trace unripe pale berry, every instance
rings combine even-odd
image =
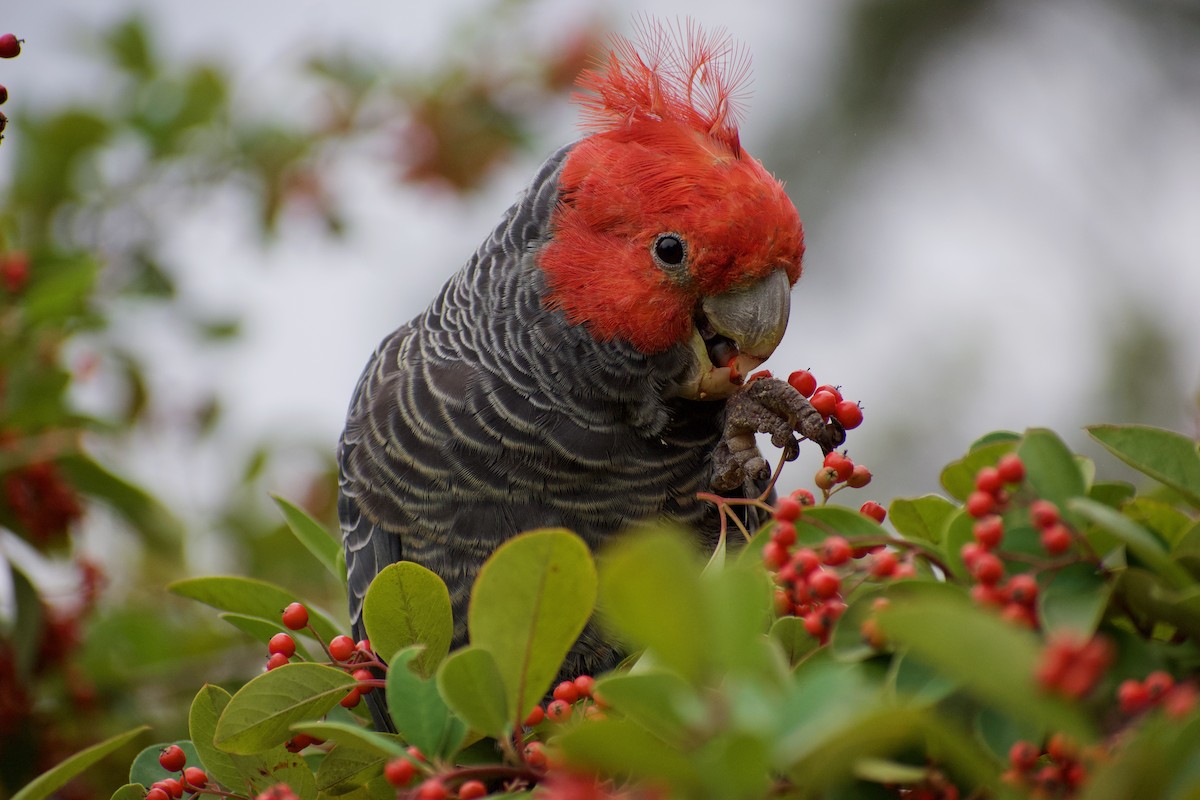
[[[827,454],[823,462],[823,466],[832,469],[836,472],[838,482],[842,482],[846,481],[851,477],[854,467],[853,461],[842,453],[835,451]]]
[[[855,464],[851,474],[845,483],[852,488],[863,488],[871,482],[873,476],[870,471],[865,465],[859,464]]]

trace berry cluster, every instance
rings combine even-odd
[[[807,370],[799,370],[789,374],[788,383],[810,402],[815,410],[827,420],[834,417],[846,431],[858,427],[863,421],[862,409],[858,403],[844,399],[838,387],[830,385],[818,385],[815,377]]]
[[[14,250],[0,255],[0,285],[8,294],[15,295],[21,292],[27,284],[29,275],[29,257],[24,251]],[[3,130],[3,114],[0,112],[0,130]],[[0,96],[5,90],[0,85]]]
[[[70,524],[82,516],[82,508],[75,490],[65,479],[53,462],[39,462],[12,471],[3,478],[4,500],[32,543],[39,548],[46,547],[62,540],[67,534]]]
[[[1060,732],[1052,735],[1043,748],[1028,740],[1019,740],[1012,745],[1009,752],[1009,768],[1001,778],[1011,786],[1025,790],[1035,797],[1073,797],[1084,784],[1088,775],[1088,763],[1092,760],[1086,756],[1071,739]]]
[[[547,720],[553,723],[565,723],[577,714],[588,719],[603,718],[604,714],[602,701],[595,696],[595,679],[588,675],[581,675],[572,680],[563,680],[552,691],[552,699],[543,706],[535,706],[524,722],[526,727],[532,728]]]
[[[329,657],[331,665],[342,668],[359,682],[339,701],[342,706],[349,709],[357,706],[363,696],[384,685],[383,679],[377,677],[373,670],[386,670],[385,665],[377,659],[366,639],[355,642],[351,637],[344,635],[335,636],[326,645],[310,624],[308,608],[299,602],[293,602],[281,612],[281,619],[285,627],[292,631],[305,631],[319,642]],[[290,663],[297,650],[295,639],[289,633],[281,632],[269,639],[266,670],[269,671]],[[311,743],[319,743],[314,740],[297,747],[295,738],[288,746],[298,750]]]
[[[186,767],[187,758],[184,750],[177,745],[171,745],[164,748],[159,755],[159,764],[166,772],[179,773],[180,778],[170,778],[154,782],[147,792],[145,800],[178,800],[185,792],[191,795],[201,792],[208,784],[208,777],[205,771],[198,767]]]
[[[7,59],[14,58],[20,54],[23,40],[19,39],[12,33],[0,35],[0,58]],[[4,139],[2,134],[7,124],[7,117],[0,111],[0,140]],[[0,85],[0,106],[7,101],[8,93],[6,86]]]
[[[775,513],[775,526],[763,552],[764,563],[774,572],[776,612],[781,616],[790,615],[801,617],[806,631],[823,644],[827,642],[834,624],[846,610],[843,587],[847,579],[855,576],[862,580],[871,578],[884,580],[913,576],[916,570],[910,560],[901,561],[895,552],[881,544],[855,547],[848,538],[835,534],[827,537],[817,548],[803,547],[792,550],[797,540],[796,522],[801,516],[804,506],[814,504],[811,493],[801,490],[778,501]]]
[[[1174,718],[1181,718],[1191,714],[1200,698],[1200,691],[1193,682],[1177,683],[1169,673],[1159,670],[1150,673],[1144,680],[1127,679],[1118,686],[1116,694],[1120,709],[1127,716],[1135,716],[1160,706],[1168,716]]]
[[[1036,677],[1040,687],[1045,691],[1057,693],[1073,700],[1079,700],[1089,694],[1103,676],[1115,657],[1115,649],[1109,640],[1098,635],[1085,640],[1069,633],[1051,635],[1044,649],[1036,670]]]
[[[1039,626],[1037,611],[1038,583],[1034,572],[1024,571],[1009,575],[1004,561],[1002,547],[1006,531],[1004,515],[1013,504],[1014,495],[1025,479],[1025,465],[1014,452],[1002,457],[995,466],[982,467],[975,475],[975,488],[966,501],[965,508],[974,520],[972,531],[974,541],[964,544],[959,554],[974,584],[971,590],[972,597],[981,605],[1000,609],[1002,617],[1015,624],[1034,629]],[[1042,547],[1049,557],[1064,555],[1070,548],[1076,537],[1061,519],[1057,505],[1040,497],[1029,502],[1028,511],[1031,523],[1039,532]],[[1036,571],[1062,565],[1046,563],[1037,566]]]

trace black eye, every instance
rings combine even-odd
[[[654,244],[654,254],[658,261],[667,266],[677,266],[684,262],[686,255],[685,245],[681,238],[674,234],[663,234],[658,236]]]

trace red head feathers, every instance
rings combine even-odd
[[[748,58],[724,34],[706,35],[691,23],[681,30],[644,23],[637,43],[619,37],[599,69],[585,71],[579,81],[586,126],[592,133],[574,146],[560,175],[560,202],[552,220],[552,238],[538,257],[550,288],[544,302],[563,311],[573,324],[585,324],[597,339],[625,338],[644,352],[658,352],[690,340],[697,308],[703,299],[750,285],[781,269],[793,284],[799,275],[804,241],[799,217],[779,182],[741,148],[736,123],[739,92],[748,75]],[[666,264],[657,250],[665,234],[679,239],[683,261]]]

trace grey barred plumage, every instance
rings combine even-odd
[[[635,522],[666,516],[698,528],[707,511],[694,495],[707,487],[707,458],[720,436],[722,403],[675,398],[673,381],[686,373],[689,363],[679,348],[647,356],[622,341],[600,342],[543,304],[544,280],[533,256],[550,235],[548,225],[557,196],[557,178],[569,146],[554,154],[465,267],[450,279],[428,310],[386,338],[369,361],[354,394],[339,451],[341,496],[339,506],[347,558],[351,616],[359,635],[362,598],[373,577],[386,565],[402,559],[416,561],[440,574],[450,588],[455,617],[455,645],[465,642],[466,605],[475,573],[498,544],[522,530],[559,525],[574,530],[594,548]],[[614,654],[589,630],[590,644],[573,650],[574,670],[592,672],[612,665]]]

